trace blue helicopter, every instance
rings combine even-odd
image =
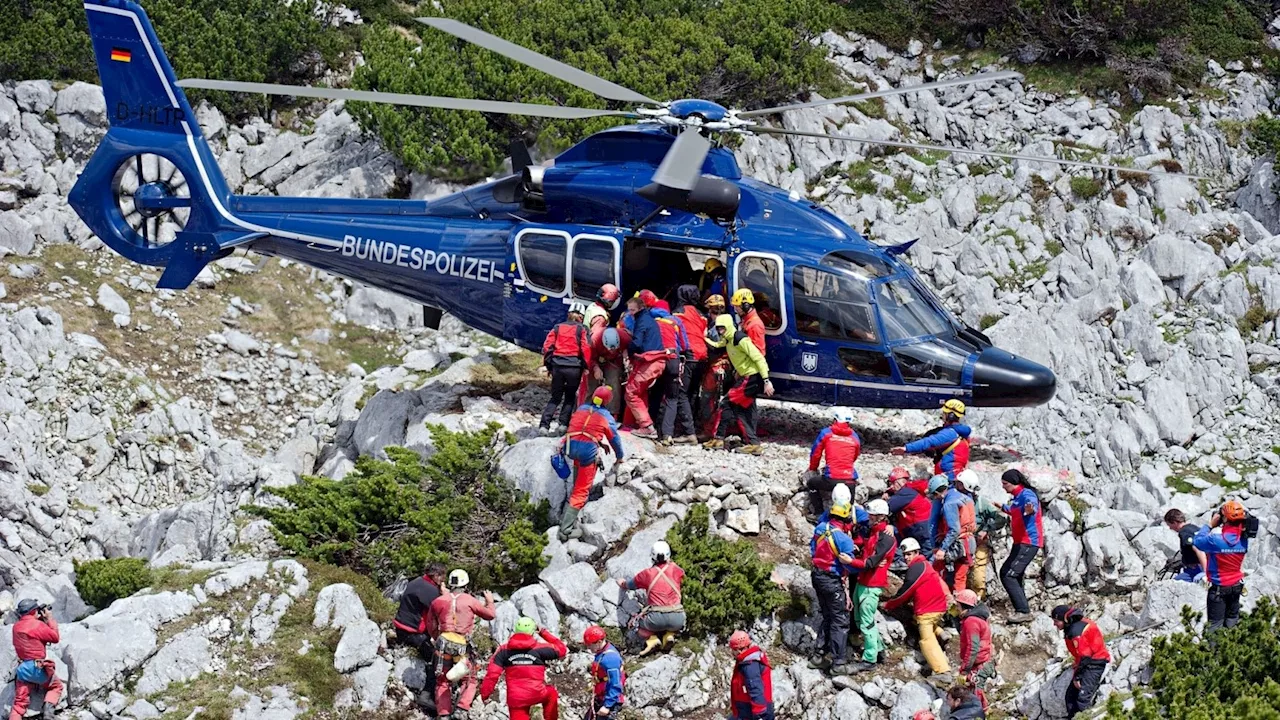
[[[537,351],[550,327],[564,318],[567,303],[593,300],[599,287],[612,282],[627,296],[645,287],[659,291],[696,280],[707,259],[716,258],[726,267],[728,291],[749,287],[767,327],[767,354],[778,400],[888,408],[934,408],[953,396],[977,406],[1027,406],[1050,401],[1057,381],[1050,369],[992,346],[987,336],[959,321],[902,259],[912,242],[887,248],[871,243],[819,204],[742,175],[733,153],[715,142],[721,134],[766,132],[1119,170],[1133,170],[1062,159],[792,131],[757,124],[754,119],[804,107],[1020,77],[1013,72],[996,72],[816,102],[740,112],[698,98],[663,103],[453,20],[423,17],[419,21],[638,110],[611,110],[200,79],[178,81],[141,6],[127,0],[89,0],[84,6],[110,121],[108,131],[70,194],[71,206],[104,243],[131,261],[164,268],[158,287],[186,289],[206,264],[240,249],[290,259],[404,296],[423,305],[428,326],[448,312],[474,328]],[[182,87],[327,98],[555,118],[616,117],[640,121],[594,134],[556,157],[551,167],[535,165],[523,143],[512,143],[513,175],[433,201],[240,196],[230,193]]]

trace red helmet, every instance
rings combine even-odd
[[[751,640],[748,634],[741,630],[736,630],[730,637],[728,643],[731,650],[740,651],[746,648],[751,644]]]
[[[593,401],[597,406],[601,406],[609,404],[613,398],[613,394],[611,388],[606,385],[602,385],[593,392]]]
[[[596,296],[598,301],[611,304],[619,298],[620,294],[619,288],[612,284],[604,284],[599,289]]]
[[[591,625],[584,631],[583,642],[587,645],[591,645],[604,640],[606,636],[603,628],[597,625]]]
[[[900,467],[896,467],[891,470],[888,479],[890,484],[894,483],[900,480],[910,480],[910,473],[906,468]]]
[[[658,301],[657,296],[652,291],[645,289],[640,291],[637,295],[638,298],[646,308],[654,308]]]

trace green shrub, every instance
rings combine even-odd
[[[542,534],[549,526],[546,501],[536,506],[496,473],[497,449],[505,444],[493,423],[484,432],[452,432],[439,425],[429,425],[437,452],[424,464],[416,451],[387,447],[388,461],[361,456],[352,472],[340,481],[306,476],[300,484],[270,491],[291,504],[289,508],[250,507],[248,511],[272,521],[280,547],[294,555],[350,568],[386,586],[400,577],[419,574],[428,563],[437,561],[468,570],[478,588],[513,589],[534,581],[545,564],[541,554],[546,542]]]
[[[1102,187],[1100,183],[1092,178],[1077,176],[1071,178],[1070,185],[1072,192],[1077,196],[1083,199],[1091,199],[1099,195],[1102,191]]]
[[[76,588],[83,600],[96,608],[104,609],[117,599],[128,597],[151,584],[152,574],[145,560],[138,558],[115,558],[117,559],[94,560],[83,563],[73,562]]]
[[[787,596],[771,581],[772,567],[760,559],[753,545],[747,542],[730,542],[709,533],[709,512],[705,504],[691,506],[688,515],[669,531],[667,536],[674,558],[687,573],[682,588],[683,603],[687,616],[687,628],[689,636],[700,637],[711,632],[726,637],[736,629],[749,627],[759,618],[782,608],[787,602]]]
[[[1150,693],[1138,698],[1132,710],[1124,710],[1119,698],[1113,696],[1107,705],[1107,718],[1141,720],[1176,718],[1183,720],[1213,720],[1220,717],[1247,720],[1280,720],[1280,643],[1280,615],[1272,598],[1263,596],[1251,613],[1243,614],[1238,625],[1215,633],[1211,638],[1200,637],[1193,627],[1200,614],[1183,607],[1183,632],[1154,640]]]
[[[689,96],[755,107],[784,101],[812,86],[830,82],[833,73],[823,50],[809,41],[831,26],[833,15],[828,0],[724,0],[609,0],[601,3],[572,0],[455,0],[443,3],[443,14],[663,101]],[[393,25],[378,25],[367,31],[360,47],[367,64],[356,70],[352,83],[361,89],[605,108],[605,99],[429,27],[416,26],[410,34]],[[542,151],[558,150],[590,133],[618,123],[612,118],[570,121],[352,103],[352,114],[414,169],[459,177],[481,177],[497,169],[514,134],[536,137]]]

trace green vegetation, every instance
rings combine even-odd
[[[341,481],[306,476],[299,485],[270,491],[290,503],[290,508],[251,507],[251,512],[272,521],[280,547],[296,556],[346,567],[369,576],[381,586],[421,572],[428,562],[439,561],[468,570],[478,587],[514,589],[533,581],[545,564],[541,554],[546,542],[542,534],[549,526],[546,501],[536,506],[496,472],[497,454],[504,440],[497,436],[498,424],[491,424],[484,432],[452,432],[441,426],[429,425],[436,451],[424,465],[417,452],[388,446],[388,461],[361,456],[352,472]]]
[[[1088,200],[1098,196],[1102,191],[1102,185],[1096,180],[1089,177],[1076,176],[1071,178],[1070,182],[1070,186],[1073,193],[1082,199]]]
[[[1267,311],[1260,297],[1254,293],[1251,298],[1251,303],[1244,316],[1238,320],[1238,329],[1241,335],[1246,338],[1276,318],[1275,314]]]
[[[493,355],[491,363],[475,365],[472,369],[471,383],[481,394],[492,395],[500,395],[523,387],[531,383],[545,382],[546,378],[540,372],[543,362],[542,356],[527,350],[514,353]]]
[[[756,107],[787,100],[806,88],[830,86],[835,80],[823,50],[809,42],[834,24],[837,14],[828,0],[693,2],[686,0],[638,0],[582,3],[577,0],[545,0],[534,4],[512,0],[445,0],[440,13],[661,100],[692,96]],[[357,69],[352,83],[361,89],[448,96],[489,98],[604,108],[604,99],[435,30],[418,26],[407,29],[385,24],[369,28],[360,46],[367,64]],[[544,150],[560,149],[589,133],[617,123],[615,119],[564,121],[352,103],[352,113],[413,169],[461,177],[482,177],[498,167],[511,137],[520,134],[536,138]]]
[[[706,504],[696,504],[690,508],[688,515],[669,531],[666,538],[672,549],[673,555],[687,574],[682,588],[683,602],[687,615],[687,635],[700,637],[711,632],[726,637],[735,629],[750,627],[757,618],[771,614],[787,604],[787,597],[771,582],[772,566],[761,559],[752,544],[744,542],[731,542],[709,533],[709,512]]]
[[[979,212],[986,214],[994,211],[999,208],[1002,201],[999,197],[991,194],[983,194],[978,196],[976,204]]]
[[[1078,496],[1073,494],[1065,498],[1073,512],[1073,518],[1071,528],[1073,533],[1082,537],[1086,529],[1085,522],[1085,515],[1089,508],[1088,504]]]
[[[1062,254],[1064,247],[1060,241],[1053,239],[1047,239],[1045,242],[1045,251],[1052,257],[1056,257]]]
[[[73,561],[76,589],[85,602],[99,609],[104,609],[118,599],[130,596],[151,584],[151,572],[143,558],[121,558],[90,561],[83,563]]]
[[[985,331],[997,323],[1001,318],[1001,316],[992,314],[994,315],[985,315],[980,318],[979,325],[980,330]]]
[[[37,497],[43,497],[51,490],[50,486],[39,483],[32,483],[27,485],[27,490],[33,495]]]
[[[1107,702],[1107,719],[1154,720],[1165,718],[1200,720],[1227,717],[1243,720],[1276,720],[1280,719],[1280,639],[1280,613],[1271,597],[1262,597],[1252,612],[1243,615],[1237,626],[1219,631],[1211,637],[1202,637],[1193,628],[1200,615],[1183,606],[1183,632],[1159,638],[1153,642],[1151,693],[1137,698],[1132,710],[1124,710],[1120,698],[1114,697]]]

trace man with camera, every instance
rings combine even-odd
[[[1206,574],[1210,585],[1207,597],[1207,631],[1233,627],[1239,622],[1240,602],[1244,585],[1242,567],[1248,548],[1248,540],[1257,533],[1257,520],[1251,517],[1240,502],[1230,499],[1213,515],[1209,525],[1203,527],[1195,534],[1194,547],[1206,554]]]
[[[12,631],[13,643],[19,663],[15,679],[15,696],[9,720],[22,720],[29,706],[32,691],[45,690],[42,718],[46,720],[54,718],[54,709],[63,691],[63,685],[56,675],[54,662],[46,658],[46,646],[60,642],[60,635],[57,623],[48,606],[31,599],[23,599],[17,606],[18,620]]]

